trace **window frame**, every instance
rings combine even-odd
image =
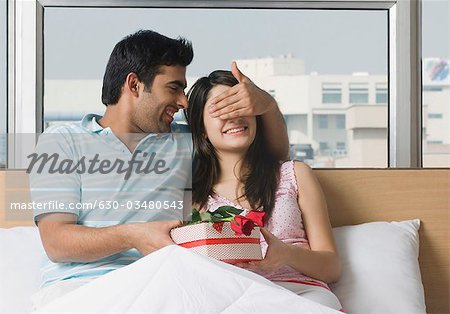
[[[124,0],[36,0],[24,1],[8,0],[8,89],[7,93],[8,121],[8,133],[13,135],[23,133],[41,133],[43,128],[43,87],[44,79],[43,22],[45,8],[56,7],[73,7],[82,8],[97,7],[120,8],[132,7],[153,8],[241,8],[268,9],[272,8],[358,10],[387,10],[388,36],[388,90],[389,107],[388,130],[388,167],[422,167],[422,133],[421,56],[421,0],[343,0],[309,1],[299,0],[269,1],[265,0],[245,1],[230,0],[190,1],[174,0],[170,1]],[[8,168],[17,168],[21,165],[19,148],[14,146],[14,141],[8,141]],[[21,117],[32,116],[33,123],[29,123]]]
[[[8,119],[8,108],[7,104],[8,86],[8,61],[7,63],[8,55],[8,2],[4,1],[1,6],[0,14],[2,26],[0,39],[1,38],[2,42],[0,44],[0,49],[2,50],[2,54],[0,60],[3,63],[1,69],[2,69],[1,73],[0,86],[1,90],[0,95],[0,102],[4,102],[4,106],[1,107],[0,110],[4,111],[0,116],[0,123],[5,125],[0,128],[0,145],[5,144],[5,156],[2,155],[0,160],[4,161],[6,164],[0,163],[0,169],[3,169],[7,167],[7,153],[8,147],[7,143]]]

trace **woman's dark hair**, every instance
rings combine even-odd
[[[193,193],[192,197],[193,203],[198,204],[202,208],[206,206],[209,195],[214,192],[213,188],[220,176],[220,170],[218,157],[215,148],[209,140],[204,136],[206,133],[203,118],[203,112],[209,92],[214,86],[219,85],[233,86],[239,83],[230,71],[226,71],[219,70],[213,72],[207,77],[203,77],[197,80],[188,93],[189,106],[185,113],[186,118],[191,129],[195,153],[194,157],[196,166],[193,170],[193,180],[192,185]],[[261,117],[256,116],[257,127],[255,139],[249,148],[244,158],[243,165],[243,169],[248,169],[245,174],[240,174],[240,179],[244,184],[244,194],[240,196],[246,198],[252,208],[255,209],[262,207],[266,213],[268,218],[275,202],[275,193],[278,186],[279,176],[279,163],[268,153],[263,136],[263,126]]]
[[[186,66],[190,64],[193,58],[193,51],[191,43],[184,38],[172,39],[155,32],[148,30],[141,30],[126,37],[116,44],[111,54],[107,64],[103,80],[102,95],[102,101],[104,105],[116,104],[120,98],[122,86],[125,82],[127,75],[132,72],[136,74],[139,80],[143,82],[148,90],[151,90],[151,85],[155,76],[158,72],[159,67],[163,65],[169,66],[176,65]]]

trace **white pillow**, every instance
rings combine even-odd
[[[418,260],[419,248],[419,237],[418,232],[420,225],[420,219],[397,222],[375,222],[352,226],[347,226],[335,228],[333,230],[342,263],[342,278],[336,283],[329,286],[338,297],[346,312],[351,313],[425,313],[425,301]]]
[[[41,283],[40,270],[42,259],[45,253],[42,246],[37,227],[17,227],[8,229],[0,228],[0,313],[29,313],[31,310],[31,300],[30,296],[37,291]]]

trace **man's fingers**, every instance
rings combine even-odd
[[[213,105],[215,109],[212,113],[210,110],[210,116],[215,117],[219,116],[223,114],[229,113],[235,110],[240,109],[244,106],[241,105],[240,98],[236,95],[234,95],[224,99],[219,103],[215,105]]]
[[[209,111],[211,113],[222,108],[227,105],[224,105],[223,100],[227,99],[232,96],[235,96],[238,92],[239,90],[238,85],[236,85],[226,90],[219,95],[213,98],[208,101]]]
[[[223,120],[235,119],[241,117],[246,116],[246,109],[242,108],[244,109],[241,109],[235,110],[229,113],[223,114],[219,116],[218,117]]]
[[[249,78],[242,73],[238,67],[236,61],[233,61],[231,67],[231,71],[233,75],[238,81],[240,83],[246,80],[249,80]]]

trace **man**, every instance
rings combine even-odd
[[[169,235],[170,230],[180,225],[180,218],[167,211],[162,214],[137,209],[142,205],[139,201],[154,200],[166,192],[166,199],[181,197],[175,190],[182,190],[187,177],[179,174],[189,167],[191,150],[190,145],[182,138],[170,133],[171,128],[180,130],[180,126],[173,124],[173,116],[179,109],[185,109],[188,105],[184,90],[186,86],[186,68],[194,58],[191,44],[183,39],[171,39],[151,31],[140,31],[126,37],[114,47],[107,65],[103,81],[102,102],[107,106],[104,116],[86,115],[80,123],[52,128],[47,131],[38,143],[37,152],[44,154],[54,153],[61,159],[50,166],[41,166],[47,171],[47,175],[32,173],[30,179],[33,201],[44,203],[56,198],[64,205],[56,210],[51,208],[35,208],[34,216],[44,247],[49,259],[43,268],[43,288],[34,296],[34,305],[38,308],[95,278],[131,263],[143,256],[173,243]],[[210,114],[224,119],[247,115],[262,115],[266,131],[266,137],[273,153],[281,159],[286,157],[288,150],[288,142],[284,123],[275,101],[266,93],[253,84],[233,63],[232,71],[240,83],[235,88],[212,100]],[[123,159],[129,158],[138,164],[137,155],[148,156],[156,153],[165,157],[160,160],[171,171],[165,175],[125,178],[122,171],[105,171],[111,164],[110,159],[116,158],[114,165],[123,165]],[[72,171],[62,164],[76,160],[79,165],[88,160],[92,163],[82,171]],[[115,210],[108,201],[119,206],[140,203],[128,211]],[[77,204],[97,204],[89,210],[79,209]],[[56,165],[58,171],[51,171],[51,167]]]

